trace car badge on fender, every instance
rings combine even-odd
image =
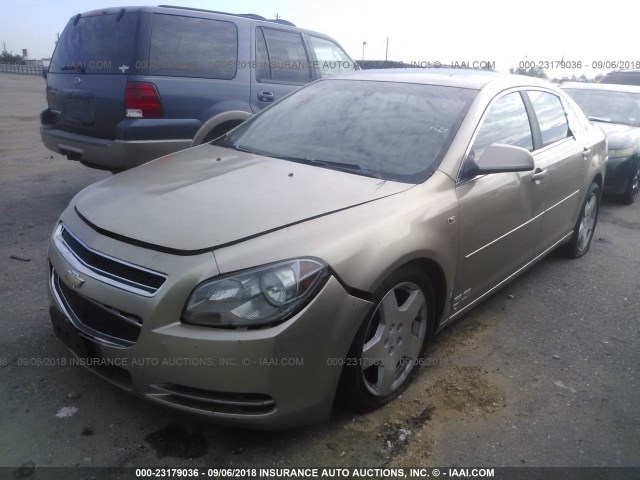
[[[76,270],[68,270],[64,276],[65,282],[70,285],[72,289],[77,289],[81,288],[85,281]]]
[[[74,77],[72,81],[72,82],[74,86],[78,86],[82,81],[80,77]]]

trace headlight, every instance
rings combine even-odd
[[[635,148],[631,147],[630,148],[614,150],[608,150],[608,154],[609,158],[619,158],[628,157],[634,154],[634,149]]]
[[[317,291],[328,274],[328,266],[320,260],[303,258],[276,263],[262,267],[246,270],[207,281],[199,285],[191,294],[184,311],[182,321],[189,324],[216,327],[231,327],[260,326],[283,320],[290,314],[294,312]]]

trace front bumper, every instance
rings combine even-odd
[[[182,324],[179,317],[191,291],[202,279],[212,275],[213,256],[209,253],[191,257],[179,257],[152,252],[100,236],[79,221],[70,227],[79,238],[88,239],[97,250],[121,259],[123,250],[129,252],[124,260],[137,259],[138,263],[167,273],[167,281],[151,296],[139,295],[100,280],[67,252],[62,253],[53,238],[49,245],[51,314],[54,329],[75,355],[76,362],[122,388],[152,401],[183,411],[207,417],[218,423],[256,428],[283,428],[322,421],[330,414],[344,358],[361,322],[371,307],[371,303],[349,295],[335,278],[331,277],[312,301],[294,317],[281,324],[269,328],[253,330],[236,330],[216,329]],[[83,302],[107,308],[105,316],[121,315],[140,320],[139,333],[123,343],[105,335],[100,321],[81,317],[94,310],[82,308]],[[84,282],[76,289],[67,272],[79,274]]]
[[[634,171],[633,167],[636,165],[636,157],[630,157],[616,158],[609,158],[607,162],[607,166],[604,187],[604,193],[612,195],[616,195],[625,193],[629,187],[629,183],[632,179]]]

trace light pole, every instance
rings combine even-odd
[[[365,47],[367,43],[368,42],[364,41],[362,43],[362,61],[364,61],[364,57]]]

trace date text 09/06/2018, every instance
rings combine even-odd
[[[595,69],[621,70],[632,69],[640,69],[640,60],[618,60],[614,59],[608,60],[596,60],[590,61],[558,59],[560,60],[545,59],[547,60],[526,60],[518,62],[518,67],[524,69],[579,69],[589,67]]]
[[[446,469],[426,468],[357,468],[350,468],[181,468],[135,468],[135,478],[149,477],[154,478],[160,477],[207,478],[297,478],[301,479],[312,478],[385,478],[393,479],[410,478],[437,478],[443,475],[449,477],[475,477],[494,478],[496,469],[490,468],[452,468]]]

